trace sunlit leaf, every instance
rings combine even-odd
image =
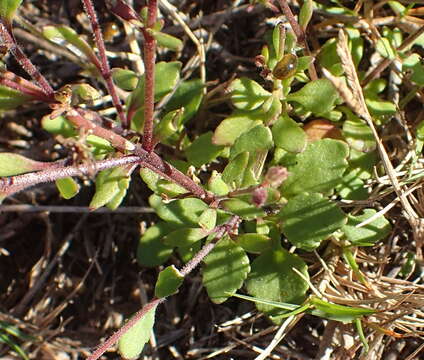
[[[287,101],[293,101],[302,105],[305,110],[310,111],[316,115],[323,114],[333,109],[335,102],[338,97],[337,91],[329,80],[325,79],[319,79],[308,83],[301,89],[297,92],[291,93],[287,96]]]
[[[184,114],[183,112],[181,123],[184,124],[190,120],[197,112],[199,108],[203,98],[203,92],[205,85],[201,79],[191,79],[193,80],[182,81],[179,85],[177,89],[169,101],[166,105],[165,110],[170,111],[182,108],[184,108]]]
[[[272,131],[273,138],[275,145],[289,152],[297,153],[302,152],[305,148],[307,143],[305,131],[298,124],[287,115],[285,114],[280,116],[273,126]]]
[[[263,111],[248,111],[236,110],[228,117],[221,122],[215,130],[212,140],[214,144],[219,145],[233,145],[235,141],[240,135],[254,127],[262,123],[263,115]]]
[[[155,288],[155,296],[158,298],[166,297],[176,293],[183,282],[184,278],[177,268],[173,265],[167,267],[159,273]]]
[[[267,236],[262,234],[252,233],[246,233],[240,235],[235,239],[236,243],[240,246],[246,251],[250,253],[259,254],[265,251],[270,249],[271,245],[271,239]]]
[[[78,183],[71,177],[67,177],[62,179],[57,179],[55,182],[58,189],[61,195],[64,199],[70,199],[77,195],[80,189],[80,187]]]
[[[115,84],[120,88],[124,90],[131,91],[135,89],[137,85],[139,78],[139,77],[136,73],[132,71],[127,69],[118,68],[114,68],[110,71],[112,71],[112,77]]]
[[[39,162],[14,153],[2,152],[0,155],[0,176],[12,176],[43,169],[48,167],[50,163]]]
[[[304,151],[296,156],[296,164],[289,168],[289,176],[283,184],[281,188],[284,196],[290,196],[304,192],[321,192],[325,193],[333,189],[342,181],[342,177],[347,165],[348,148],[346,144],[340,141],[331,139],[324,139],[310,143]]]
[[[152,329],[154,325],[155,320],[155,316],[156,306],[150,310],[131,328],[119,339],[118,346],[118,350],[121,356],[126,359],[136,359],[141,353],[145,345],[150,338]]]
[[[231,91],[231,99],[235,107],[242,110],[253,110],[257,108],[262,105],[271,94],[260,86],[257,82],[247,78],[240,78],[233,81],[230,86],[229,91]]]
[[[33,98],[28,95],[26,95],[18,91],[2,85],[0,85],[0,111],[3,110],[10,110],[28,102],[28,101],[32,99]]]
[[[166,204],[157,195],[152,195],[149,199],[151,206],[154,207],[158,216],[167,222],[182,226],[190,226],[197,227],[201,215],[208,207],[202,200],[195,198],[189,198],[172,201]]]
[[[1,0],[0,3],[0,18],[7,23],[12,23],[13,17],[14,17],[15,13],[21,4],[23,0]]]
[[[349,215],[347,224],[342,227],[342,230],[345,234],[347,238],[352,244],[360,246],[372,246],[378,241],[384,239],[391,232],[391,226],[388,220],[383,216],[379,216],[370,223],[361,227],[355,227],[362,222],[370,218],[377,213],[375,209],[364,209],[362,215],[355,216],[353,215]]]

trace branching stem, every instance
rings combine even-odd
[[[112,76],[108,60],[107,58],[105,45],[102,33],[97,17],[92,1],[93,0],[82,0],[83,5],[91,24],[94,35],[95,42],[99,52],[101,64],[100,70],[101,74],[105,80],[108,91],[111,96],[113,104],[117,111],[118,115],[123,127],[128,129],[130,125],[125,114],[119,97],[117,93],[115,85],[113,82]]]
[[[0,36],[8,47],[11,52],[18,62],[27,73],[35,80],[42,90],[46,96],[51,98],[54,94],[54,90],[46,79],[39,71],[18,45],[12,33],[9,31],[7,26],[0,20]]]
[[[32,186],[42,183],[52,182],[53,181],[64,178],[91,174],[93,170],[99,171],[118,166],[140,163],[142,161],[139,156],[130,156],[98,161],[93,164],[86,164],[48,169],[37,172],[29,173],[10,177],[0,178],[0,196],[8,196]]]

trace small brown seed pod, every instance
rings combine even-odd
[[[294,75],[296,72],[298,61],[298,59],[296,55],[292,54],[285,54],[282,59],[278,62],[273,70],[273,76],[277,78],[278,79],[283,80],[288,78]]]

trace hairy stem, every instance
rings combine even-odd
[[[185,277],[187,275],[195,268],[199,265],[199,264],[213,249],[217,243],[239,223],[240,219],[238,216],[234,215],[229,220],[229,221],[222,225],[219,225],[216,229],[216,234],[214,239],[207,244],[180,270],[181,275]]]
[[[155,63],[156,41],[150,32],[156,22],[157,16],[157,0],[149,0],[148,5],[148,11],[146,28],[143,31],[145,41],[144,48],[145,83],[144,119],[143,142],[143,148],[150,153],[153,149],[153,128],[154,106],[154,95]]]
[[[3,40],[11,52],[18,62],[27,73],[35,80],[42,90],[47,97],[53,97],[54,91],[50,84],[34,65],[31,61],[25,54],[19,46],[16,41],[11,32],[9,32],[8,28],[0,19],[0,36]]]
[[[150,311],[166,300],[166,297],[160,299],[156,298],[147,304],[140,310],[122,327],[97,348],[86,360],[98,360],[107,350],[109,348],[119,341],[120,338]],[[240,220],[239,216],[232,216],[226,223],[215,227],[216,235],[214,239],[203,247],[180,271],[180,274],[185,277],[187,275],[200,264],[200,263],[213,249],[219,241],[237,225]]]
[[[28,187],[43,183],[51,182],[62,178],[78,176],[91,174],[93,170],[100,171],[118,166],[141,163],[142,159],[138,156],[130,156],[99,161],[92,164],[86,164],[48,169],[37,172],[3,178],[0,178],[0,197],[7,196],[23,190]]]
[[[165,161],[159,156],[153,152],[149,152],[139,145],[135,145],[127,140],[122,136],[117,134],[113,131],[99,126],[83,117],[81,111],[78,109],[74,109],[67,113],[67,117],[77,128],[87,130],[93,134],[109,141],[113,147],[122,152],[130,152],[140,157],[143,166],[145,166],[167,179],[170,180],[183,187],[191,193],[206,202],[209,203],[213,202],[215,198],[213,194],[210,193],[197,184],[190,178]]]
[[[107,58],[105,45],[102,33],[100,28],[95,10],[93,5],[92,0],[82,0],[83,5],[91,24],[94,35],[95,42],[99,52],[101,64],[100,70],[101,74],[105,80],[108,91],[111,96],[113,104],[115,107],[123,127],[125,128],[129,128],[129,124],[127,118],[125,114],[119,97],[117,93],[115,85],[113,82],[112,76],[108,60]]]
[[[112,335],[95,350],[86,360],[96,360],[100,358],[109,348],[119,341],[120,338],[140,320],[151,310],[158,306],[161,303],[165,301],[165,298],[161,298],[159,299],[155,299],[147,304],[140,310],[122,327]]]

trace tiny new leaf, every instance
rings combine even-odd
[[[158,298],[166,297],[176,293],[183,282],[184,278],[177,268],[173,265],[170,265],[160,272],[156,283],[155,290],[155,296]]]

